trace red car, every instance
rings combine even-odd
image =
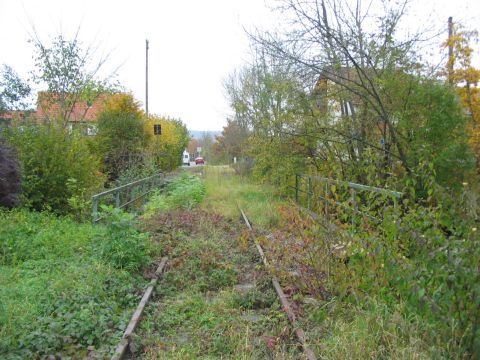
[[[202,166],[205,162],[203,158],[202,157],[198,157],[196,158],[195,159],[195,164],[198,165],[202,164]]]

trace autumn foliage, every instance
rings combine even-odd
[[[148,135],[144,129],[144,117],[139,105],[130,94],[115,94],[106,101],[102,110],[97,118],[98,130],[98,134],[95,140],[97,149],[104,161],[104,170],[110,174],[110,178],[115,178],[133,162],[141,161],[142,152],[148,141]]]
[[[470,44],[472,41],[477,39],[478,35],[477,31],[466,31],[457,25],[453,26],[453,34],[444,44],[445,47],[450,47],[452,51],[452,56],[448,59],[447,68],[448,79],[455,88],[467,115],[469,120],[466,126],[469,136],[469,143],[476,156],[477,162],[477,172],[480,172],[480,91],[479,87],[480,81],[480,70],[476,68],[472,65],[473,49]]]
[[[182,153],[188,144],[189,138],[188,131],[186,127],[181,121],[162,116],[152,115],[145,122],[145,131],[147,134],[147,142],[146,147],[151,155],[155,160],[156,165],[162,169],[169,171],[177,167],[181,161],[181,157]],[[161,125],[161,135],[154,135],[154,125],[159,125]]]

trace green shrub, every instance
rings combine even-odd
[[[97,236],[95,239],[95,245],[96,252],[103,260],[107,261],[114,267],[118,269],[125,269],[129,271],[134,271],[139,269],[148,264],[150,260],[147,240],[149,235],[139,232],[134,226],[134,215],[125,212],[120,209],[102,205],[102,216],[105,220],[109,237]]]
[[[435,184],[436,175],[432,172],[408,181],[403,191],[404,195],[395,207],[389,194],[356,194],[356,203],[364,214],[352,214],[352,210],[342,211],[351,207],[351,193],[346,186],[330,187],[329,216],[326,220],[336,224],[327,228],[309,218],[302,217],[299,210],[280,211],[279,232],[274,241],[263,240],[272,259],[281,259],[282,269],[298,268],[299,285],[314,294],[318,289],[318,297],[328,300],[335,296],[342,301],[342,307],[347,308],[352,304],[362,306],[372,300],[393,309],[401,302],[402,316],[417,318],[426,325],[421,336],[429,339],[428,343],[444,358],[478,358],[480,351],[480,274],[477,267],[480,262],[477,209],[469,202],[467,194],[451,191]],[[426,194],[426,198],[418,198],[419,188]],[[317,208],[317,214],[325,214],[324,208]],[[464,210],[471,206],[471,214]]]
[[[153,161],[153,157],[146,156],[140,161],[132,161],[128,163],[123,167],[115,180],[115,186],[119,186],[127,184],[137,180],[145,178],[159,173],[161,171],[155,165]]]
[[[50,258],[61,258],[72,256],[75,252],[82,251],[89,246],[88,240],[82,233],[78,236],[72,229],[78,226],[74,221],[66,219],[57,219],[53,214],[45,212],[39,213],[23,210],[15,212],[0,211],[0,265],[18,265],[28,260],[44,260]]]
[[[106,261],[97,250],[100,239],[105,244],[119,243],[121,231],[113,232],[111,227],[101,225],[79,224],[67,217],[60,217],[47,213],[30,212],[25,209],[0,212],[0,359],[40,359],[52,354],[60,354],[64,357],[87,358],[87,346],[94,346],[98,357],[106,357],[118,341],[139,299],[140,290],[146,283],[142,276],[112,266],[116,259]],[[128,264],[140,262],[129,259]]]
[[[156,191],[150,198],[148,202],[146,203],[144,207],[144,218],[149,218],[153,215],[158,212],[164,212],[168,211],[169,206],[167,202],[167,198],[166,195]]]
[[[21,180],[20,167],[16,155],[4,142],[0,135],[0,206],[11,208],[19,205],[19,195],[21,191]]]
[[[272,289],[268,288],[262,290],[254,288],[246,292],[236,292],[232,294],[231,302],[233,307],[236,307],[244,309],[262,309],[271,307],[275,302],[277,298],[275,293]]]
[[[148,218],[157,212],[163,212],[178,208],[183,208],[190,209],[201,202],[204,198],[206,193],[205,186],[201,179],[196,176],[185,174],[171,182],[164,193],[156,192],[149,200],[144,209],[144,217]]]
[[[199,177],[185,174],[170,184],[167,190],[169,201],[172,207],[177,208],[185,208],[189,209],[198,204],[202,201],[205,196],[205,187],[203,183]]]
[[[66,214],[87,208],[90,196],[103,187],[104,178],[100,171],[100,162],[89,150],[85,138],[80,134],[67,132],[63,127],[58,124],[51,123],[44,125],[27,125],[10,129],[9,134],[10,143],[16,148],[22,168],[22,187],[23,201],[27,206],[36,210],[50,210],[59,214]]]
[[[110,179],[117,179],[120,173],[131,166],[132,162],[143,162],[143,155],[148,141],[149,135],[145,130],[145,120],[139,104],[131,94],[116,94],[108,97],[102,110],[97,116],[98,133],[94,141],[94,146],[103,159],[105,172],[109,174]]]

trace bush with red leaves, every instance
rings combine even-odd
[[[0,138],[0,207],[12,208],[19,205],[19,196],[21,188],[21,183],[20,166],[13,150],[9,147]]]

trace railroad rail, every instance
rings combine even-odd
[[[145,291],[143,296],[132,317],[124,333],[120,342],[117,347],[113,356],[110,360],[122,360],[125,356],[129,348],[131,340],[133,333],[137,327],[144,309],[148,302],[159,279],[163,273],[167,265],[167,257],[163,257],[155,273],[153,278],[148,286]]]
[[[315,360],[317,359],[315,355],[308,345],[306,339],[305,333],[302,328],[300,328],[298,323],[297,318],[289,302],[287,297],[283,291],[277,277],[273,273],[271,278],[272,284],[279,298],[282,305],[283,309],[287,316],[302,347],[305,355],[308,360]],[[256,242],[254,242],[258,252],[263,262],[266,267],[268,266],[268,261],[261,245]],[[245,223],[249,230],[253,231],[253,228],[251,224],[243,210],[237,205],[237,206]]]

